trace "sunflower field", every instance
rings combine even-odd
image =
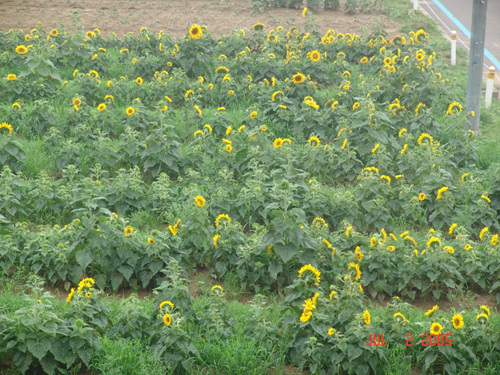
[[[487,306],[449,312],[436,306],[424,313],[410,306],[415,299],[437,301],[465,290],[490,294],[500,303],[500,182],[497,170],[479,168],[475,133],[467,129],[468,115],[446,76],[446,64],[428,44],[429,35],[421,29],[391,38],[379,31],[364,35],[296,28],[269,30],[260,22],[250,30],[238,30],[217,39],[204,27],[194,23],[180,40],[143,28],[138,32],[104,38],[98,30],[70,34],[61,28],[46,31],[41,24],[28,33],[13,29],[0,35],[0,202],[0,274],[5,280],[22,279],[26,293],[0,308],[0,364],[14,373],[114,373],[111,366],[122,366],[118,373],[173,373],[262,374],[291,365],[312,374],[382,374],[418,368],[424,372],[455,374],[473,369],[494,371],[500,360],[500,316]],[[192,297],[189,277],[199,270],[212,274],[200,300]],[[105,293],[127,290],[154,292],[143,302],[135,297],[110,302]],[[247,305],[227,301],[231,284],[253,297]],[[119,365],[112,353],[134,347],[142,348],[133,358],[122,353]],[[382,334],[387,346],[368,346],[372,334]],[[43,284],[66,291],[63,300],[43,288]],[[375,307],[375,302],[392,301],[384,307]]]

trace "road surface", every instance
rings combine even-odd
[[[452,30],[457,32],[457,45],[464,48],[468,51],[470,42],[470,34],[472,19],[472,0],[419,0],[419,7],[428,14],[450,35]],[[493,66],[496,68],[496,84],[500,83],[500,0],[488,0],[487,9],[487,13],[485,45],[484,67],[486,72],[488,67]]]

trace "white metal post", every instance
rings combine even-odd
[[[413,9],[416,10],[418,9],[418,0],[413,0]]]
[[[455,66],[456,64],[456,31],[452,31],[451,34],[451,66]]]
[[[485,108],[489,108],[491,104],[494,82],[495,72],[495,68],[494,66],[490,66],[488,73],[486,86],[485,101]]]

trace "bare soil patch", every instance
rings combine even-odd
[[[230,34],[233,29],[251,29],[256,22],[265,23],[266,31],[281,26],[288,28],[294,26],[301,30],[307,20],[302,17],[302,9],[274,8],[266,8],[261,12],[252,6],[252,0],[109,0],[104,2],[100,0],[5,0],[0,2],[0,23],[1,31],[6,31],[11,28],[20,29],[27,33],[41,21],[47,32],[61,25],[72,31],[79,30],[89,31],[98,28],[105,37],[114,32],[119,36],[131,31],[136,33],[143,27],[156,32],[163,30],[176,38],[186,35],[187,28],[194,23],[204,25],[217,38],[222,34]],[[349,15],[343,12],[343,0],[339,11],[319,9],[315,12],[309,11],[321,31],[325,32],[331,28],[337,32],[362,34],[364,29],[369,34],[374,27],[379,27],[387,31],[389,35],[395,35],[401,26],[379,12]]]

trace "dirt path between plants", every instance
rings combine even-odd
[[[216,37],[229,34],[234,29],[250,29],[257,22],[264,23],[267,31],[281,25],[288,29],[295,25],[300,31],[307,21],[314,21],[322,33],[331,28],[337,32],[362,34],[364,30],[368,35],[375,26],[388,32],[389,35],[396,35],[400,26],[379,11],[349,15],[343,12],[345,0],[340,1],[341,7],[338,11],[319,9],[313,12],[309,10],[309,19],[302,17],[302,9],[274,8],[256,8],[252,6],[252,0],[112,0],[105,1],[97,0],[5,0],[0,2],[0,31],[4,32],[12,28],[21,28],[26,34],[41,21],[46,32],[63,24],[66,30],[81,30],[86,31],[98,28],[105,37],[114,32],[119,36],[130,31],[137,32],[143,27],[156,32],[163,30],[176,38],[186,35],[188,26],[194,23],[204,25]]]

